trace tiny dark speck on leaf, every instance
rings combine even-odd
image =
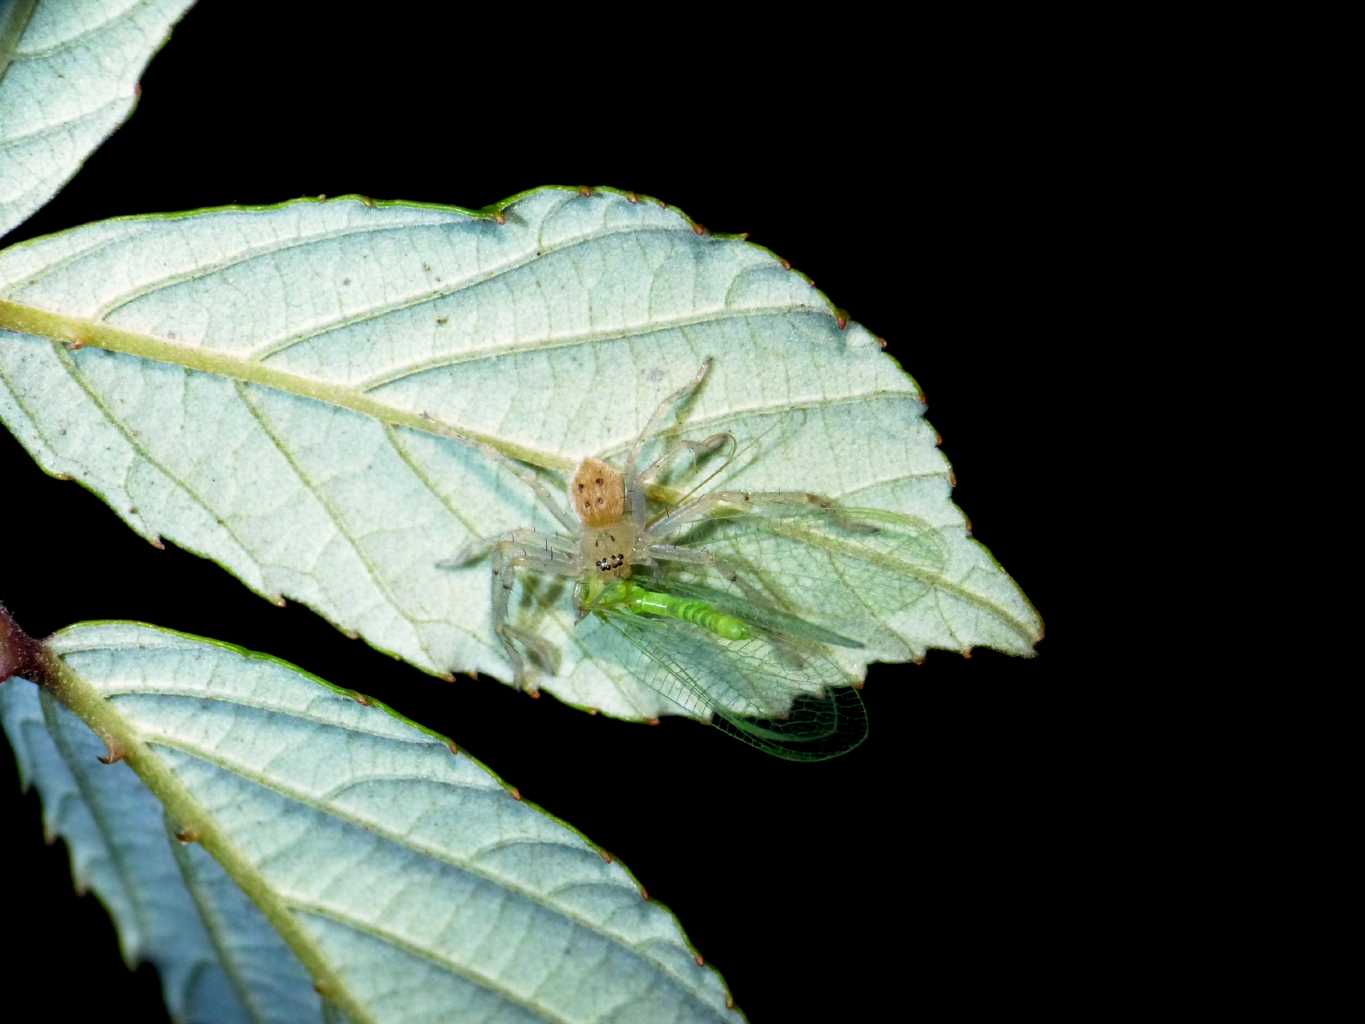
[[[342,286],[347,286],[351,283],[351,279],[348,277],[342,279]]]
[[[440,326],[446,325],[448,321],[448,317],[438,317],[435,322]]]

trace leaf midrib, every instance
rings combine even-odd
[[[516,460],[551,470],[565,472],[574,466],[573,459],[448,423],[433,416],[404,410],[372,398],[347,387],[282,370],[203,347],[180,346],[152,336],[77,317],[72,317],[0,298],[0,328],[66,342],[79,347],[93,347],[273,389],[294,396],[310,398],[359,413],[385,423],[428,434],[443,436],[471,446],[487,445]]]

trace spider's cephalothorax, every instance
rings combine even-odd
[[[626,488],[622,474],[600,458],[588,458],[583,461],[569,484],[569,499],[582,524],[580,536],[580,554],[583,565],[592,567],[603,578],[625,579],[630,575],[633,549],[637,538],[636,525],[625,516]]]

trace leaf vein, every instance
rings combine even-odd
[[[444,850],[396,833],[381,823],[344,809],[322,803],[318,797],[261,774],[253,767],[240,764],[214,751],[209,751],[179,738],[146,731],[144,724],[143,740],[150,745],[161,746],[216,766],[221,770],[248,780],[265,789],[360,829],[395,846],[421,855],[455,870],[493,885],[509,895],[519,898],[600,937],[629,955],[654,964],[684,992],[693,998],[698,998],[687,983],[665,962],[641,950],[622,935],[565,907],[554,904],[543,895],[484,867],[457,859]],[[565,843],[566,848],[573,849],[571,844]]]
[[[357,919],[336,909],[293,901],[290,908],[295,912],[323,919],[332,923],[367,936],[417,959],[423,960],[462,978],[539,1018],[554,1024],[574,1024],[570,1020],[552,1012],[548,1007],[528,1001],[488,975],[474,970],[450,957],[414,944],[401,937],[391,930],[382,928],[373,923]]]
[[[276,434],[241,382],[234,382],[234,386],[245,406],[255,419],[268,440],[272,443],[307,491],[312,494],[335,527],[338,535],[347,543],[356,556],[375,588],[391,608],[411,627],[415,627],[415,621],[400,604],[389,585],[357,539],[346,526],[341,516],[319,486],[306,474],[289,449]],[[440,664],[428,646],[422,631],[413,628],[412,632],[417,644],[433,666]],[[458,623],[451,624],[469,634],[468,628]]]
[[[368,310],[322,324],[303,333],[272,341],[250,353],[247,358],[257,362],[263,362],[295,345],[319,336],[360,323],[372,322],[394,313],[402,312],[439,300],[499,278],[546,257],[569,251],[580,246],[614,236],[650,234],[678,234],[680,229],[632,226],[627,228],[599,232],[578,237],[554,247],[535,250],[485,271],[437,289],[432,289]]]
[[[72,47],[95,35],[104,31],[111,26],[131,16],[137,9],[147,7],[150,0],[135,0],[130,6],[103,21],[82,30],[43,49],[25,50],[16,50],[15,58],[16,62],[46,57]]]
[[[715,310],[671,320],[536,339],[523,339],[482,349],[445,354],[381,374],[355,384],[356,390],[370,392],[417,375],[467,362],[475,362],[526,353],[538,352],[608,341],[632,341],[658,333],[715,323],[795,314],[826,315],[826,311],[791,306]]]

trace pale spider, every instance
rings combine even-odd
[[[615,597],[615,603],[638,615],[669,616],[733,642],[746,641],[758,633],[784,657],[802,663],[792,646],[808,640],[854,648],[862,645],[778,611],[740,567],[709,551],[673,543],[688,530],[712,518],[823,512],[857,532],[877,529],[852,521],[831,499],[807,492],[721,490],[690,497],[649,517],[646,492],[684,451],[697,462],[726,448],[732,458],[736,442],[730,433],[716,433],[700,441],[672,440],[648,466],[639,467],[640,455],[671,409],[683,405],[701,385],[713,362],[708,356],[691,381],[664,397],[633,443],[622,471],[594,456],[582,461],[568,484],[569,512],[557,501],[539,477],[492,449],[485,449],[532,489],[564,528],[564,534],[553,534],[522,527],[470,543],[441,567],[456,568],[491,553],[492,617],[495,631],[513,668],[515,685],[534,692],[523,651],[542,670],[552,675],[557,672],[558,652],[547,640],[509,623],[509,599],[517,574],[525,572],[575,579],[579,619],[600,606],[613,581],[626,581],[638,570],[670,562],[716,573],[741,594],[722,611],[706,602],[637,589],[650,600]],[[739,703],[756,708],[750,714],[763,714],[768,705],[747,696]],[[825,677],[838,686],[855,682],[838,675],[832,664]],[[781,635],[795,629],[796,639]]]

